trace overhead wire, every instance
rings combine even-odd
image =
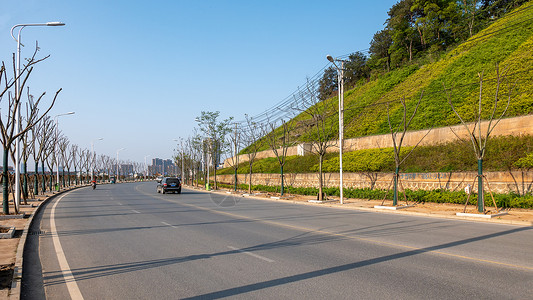
[[[293,109],[298,101],[296,96],[301,92],[299,85],[297,89],[277,103],[273,106],[258,114],[250,117],[254,123],[259,124],[269,122],[278,122],[287,118],[294,117]],[[521,18],[503,28],[488,32],[480,36],[473,37],[468,39],[468,42],[486,39],[490,37],[509,32],[515,30],[525,23],[532,20],[533,18]],[[307,77],[307,82],[300,86],[316,85],[322,77],[325,70],[331,66],[331,63],[327,63],[311,77]],[[355,53],[360,52],[368,56],[370,50],[367,48],[351,53],[337,56],[338,59],[345,59]],[[533,4],[508,13],[506,16],[510,16],[529,9],[533,9]],[[246,120],[234,121],[239,126],[246,124]],[[418,45],[415,50],[425,49],[425,45]],[[344,110],[356,109],[350,106]],[[380,105],[375,103],[369,106]]]

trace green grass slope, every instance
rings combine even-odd
[[[409,112],[413,111],[417,101],[421,98],[421,104],[410,128],[412,130],[458,124],[459,120],[453,112],[448,102],[449,97],[464,120],[472,121],[476,113],[479,94],[479,74],[483,75],[483,90],[482,94],[483,116],[487,118],[491,111],[496,91],[496,65],[499,65],[500,73],[507,75],[507,79],[500,87],[500,104],[496,112],[502,112],[507,96],[511,92],[510,105],[505,117],[531,114],[533,109],[533,2],[532,0],[497,21],[487,28],[447,53],[438,61],[421,66],[411,65],[390,72],[345,93],[345,139],[390,132],[387,117],[388,109],[393,123],[398,124],[404,112],[399,99],[405,98]],[[329,123],[335,132],[338,127],[338,117],[332,113]],[[300,141],[310,140],[309,134],[305,132],[298,132]],[[291,120],[297,122],[307,119],[303,113]],[[337,96],[326,100],[337,102]]]

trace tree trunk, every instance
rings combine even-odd
[[[52,193],[53,189],[53,173],[54,172],[50,171],[49,180],[49,189]]]
[[[236,193],[237,189],[237,169],[234,169],[234,190]]]
[[[8,186],[9,182],[8,169],[8,149],[4,147],[3,166],[3,213],[6,215],[10,214],[9,213],[9,195]]]
[[[412,43],[413,43],[411,39],[409,46],[409,60],[411,63],[412,59]]]
[[[283,165],[280,165],[280,169],[281,181],[281,189],[280,193],[282,197],[284,194],[284,180]]]
[[[35,196],[37,196],[39,191],[38,186],[39,186],[38,181],[38,175],[39,177],[38,168],[38,161],[36,161],[35,164],[34,187],[34,192]]]
[[[27,204],[28,192],[28,185],[27,166],[27,162],[26,160],[23,164],[22,173],[23,171],[23,177],[22,192],[24,203],[25,204]]]
[[[395,170],[393,181],[393,206],[395,206],[397,205],[398,195],[398,185],[399,171],[399,167],[397,166]]]
[[[478,212],[483,213],[484,211],[484,197],[483,190],[484,192],[483,185],[483,169],[482,165],[483,163],[483,159],[478,159]]]
[[[323,156],[321,153],[319,156],[319,191],[318,200],[321,201],[323,200],[323,177],[322,170]]]
[[[252,165],[249,165],[249,182],[248,193],[251,194],[252,186]]]
[[[42,169],[43,173],[42,186],[42,193],[44,194],[46,191],[46,177],[44,161],[43,159],[42,164]]]
[[[217,182],[217,175],[216,171],[217,169],[215,165],[214,168],[214,189],[216,190],[218,189]]]

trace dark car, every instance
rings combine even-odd
[[[165,177],[158,183],[157,187],[157,191],[158,193],[162,193],[164,194],[168,192],[176,192],[181,195],[181,183],[179,179],[180,178],[170,177]]]

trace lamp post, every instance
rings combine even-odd
[[[332,62],[336,69],[338,73],[338,87],[339,109],[339,160],[340,188],[339,186],[340,192],[340,203],[343,204],[343,163],[342,159],[343,153],[343,135],[344,137],[343,130],[344,128],[343,123],[344,117],[343,119],[344,108],[343,97],[344,93],[343,88],[344,90],[344,65],[345,61],[337,58],[333,58],[331,55],[327,55],[327,59]],[[335,63],[340,61],[340,67]]]
[[[184,177],[184,152],[182,148],[181,155],[181,173],[180,177],[181,175],[180,181],[181,179],[181,183],[183,183]],[[174,139],[174,141],[179,142],[181,140],[182,143],[183,141],[183,140],[181,137],[180,140],[176,139]],[[182,145],[183,147],[183,142]]]
[[[146,158],[152,155],[149,154],[145,156],[144,159],[144,180],[146,180],[146,176],[148,176],[148,164],[146,162]]]
[[[92,156],[91,171],[91,182],[94,181],[94,166],[95,162],[94,161],[95,157],[94,146],[94,141],[103,140],[103,138],[99,138],[91,141],[91,152]]]
[[[125,150],[125,148],[121,148],[116,151],[116,164],[117,162],[116,169],[116,182],[120,181],[119,180],[119,152],[123,150]]]
[[[11,35],[13,39],[17,42],[17,51],[16,58],[17,64],[16,68],[15,89],[15,98],[17,99],[15,109],[15,121],[13,125],[15,126],[15,135],[18,135],[20,132],[20,114],[19,110],[20,102],[19,80],[20,74],[20,47],[23,46],[21,42],[21,33],[23,28],[30,26],[62,26],[66,24],[59,22],[48,22],[46,23],[24,24],[17,24],[11,28]],[[18,210],[18,205],[20,202],[20,137],[17,137],[15,143],[15,201],[15,205]],[[13,33],[16,28],[19,28],[18,34],[16,39]]]
[[[207,174],[205,182],[206,182],[206,190],[210,191],[210,183],[209,178],[210,180],[209,173],[211,159],[211,155],[208,154],[210,153],[207,153],[206,158],[206,164]],[[211,140],[212,139],[208,139],[209,143]]]
[[[145,171],[144,180],[146,180],[147,174],[148,173],[147,160],[146,162],[147,157],[151,156],[152,155],[147,155],[144,157]]]
[[[60,187],[59,168],[59,160],[58,141],[58,119],[60,116],[71,115],[76,113],[74,112],[69,112],[67,113],[59,114],[54,117],[55,121],[55,151],[57,168],[56,177],[57,191],[60,191]]]

